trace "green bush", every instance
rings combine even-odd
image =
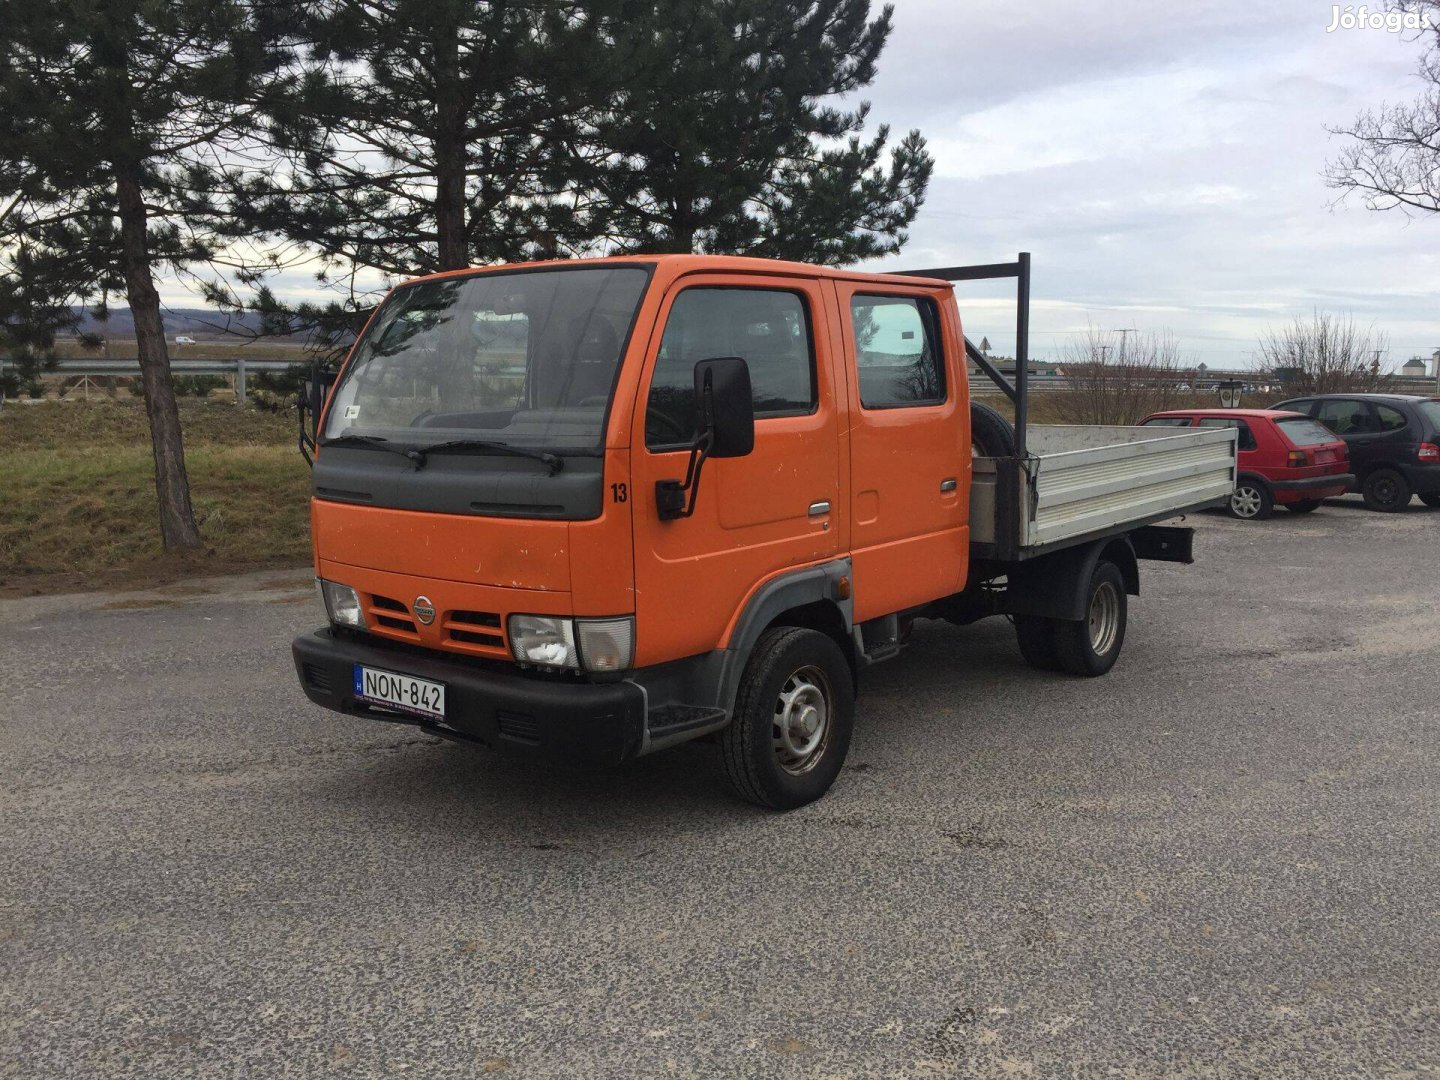
[[[175,391],[178,396],[192,396],[200,398],[207,397],[212,391],[226,386],[226,380],[220,376],[196,375],[198,376],[175,376],[173,380]]]

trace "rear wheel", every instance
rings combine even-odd
[[[1261,481],[1242,476],[1237,482],[1228,505],[1228,511],[1231,516],[1243,520],[1265,520],[1273,514],[1273,499],[1267,486]]]
[[[1062,669],[1072,674],[1090,677],[1103,675],[1113,667],[1123,646],[1128,614],[1124,576],[1114,563],[1103,560],[1096,564],[1087,586],[1085,607],[1086,617],[1078,621],[1056,620],[1053,625],[1056,654]]]
[[[789,810],[819,799],[833,783],[845,760],[852,732],[854,699],[852,670],[838,645],[824,634],[805,628],[779,627],[762,634],[742,675],[733,718],[720,737],[723,766],[731,786],[741,798],[773,809]]]
[[[1014,621],[1018,645],[1023,658],[1029,666],[1041,671],[1058,671],[1062,670],[1055,639],[1055,620],[1036,616],[1016,615]]]
[[[1381,469],[1370,473],[1362,484],[1361,491],[1365,505],[1372,510],[1382,512],[1398,512],[1404,510],[1409,503],[1411,496],[1411,488],[1402,474],[1392,469]]]
[[[1440,493],[1427,493],[1419,496],[1423,504],[1429,507],[1440,509]]]
[[[1312,512],[1319,508],[1322,504],[1322,500],[1303,500],[1284,504],[1287,510],[1293,513],[1300,514],[1307,514]]]

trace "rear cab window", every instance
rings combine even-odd
[[[1276,424],[1278,429],[1291,445],[1297,448],[1305,448],[1336,443],[1339,439],[1334,433],[1316,421],[1307,417],[1278,418]]]
[[[932,299],[921,297],[856,293],[850,300],[856,354],[856,364],[861,404],[864,409],[902,408],[944,404],[947,392],[943,352],[940,344],[939,313]]]
[[[670,309],[653,374],[646,409],[646,446],[650,449],[672,449],[689,445],[695,439],[694,368],[702,360],[731,356],[743,357],[749,367],[756,420],[814,414],[818,403],[810,312],[803,295],[782,289],[696,285],[681,291]]]

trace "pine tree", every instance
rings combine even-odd
[[[922,204],[933,164],[919,133],[912,130],[883,161],[890,130],[882,125],[869,140],[862,136],[870,106],[842,109],[834,100],[869,85],[891,28],[891,5],[872,21],[870,0],[635,0],[617,27],[616,46],[633,75],[620,83],[565,166],[574,175],[559,178],[585,192],[587,209],[571,226],[577,244],[596,236],[626,252],[730,252],[840,265],[897,252],[907,239],[904,231]]]
[[[27,302],[7,312],[13,334],[45,337],[44,325],[23,325],[34,313],[117,292],[125,295],[134,317],[144,399],[150,425],[162,540],[167,548],[194,548],[201,543],[193,512],[156,282],[157,268],[183,268],[214,256],[208,225],[217,208],[180,198],[184,189],[206,171],[205,156],[219,157],[243,127],[248,102],[279,65],[282,7],[218,0],[8,0],[0,30],[0,251],[10,296],[32,294]]]

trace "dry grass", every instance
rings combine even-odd
[[[159,542],[152,463],[144,411],[138,403],[8,405],[0,415],[0,592],[36,593],[99,585],[145,585],[198,574],[304,563],[308,556],[308,472],[284,418],[217,404],[186,402],[182,408],[192,498],[204,542],[203,551],[180,556],[166,556]]]

